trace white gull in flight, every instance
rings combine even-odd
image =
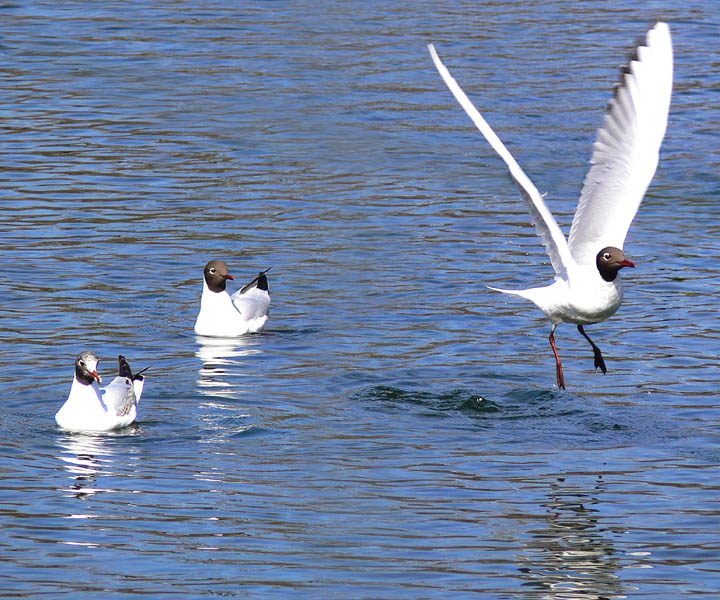
[[[636,55],[630,62],[611,101],[602,127],[598,132],[568,239],[566,239],[539,192],[445,67],[431,43],[428,48],[436,67],[447,86],[493,148],[502,158],[519,188],[536,229],[543,242],[555,272],[554,282],[546,286],[519,290],[491,289],[524,298],[534,303],[553,322],[549,339],[556,361],[557,386],[565,388],[562,366],[555,343],[554,331],[561,322],[573,323],[593,347],[595,368],[607,372],[601,351],[584,330],[584,325],[602,322],[614,314],[622,304],[623,294],[618,270],[635,264],[624,257],[622,248],[629,228],[657,168],[660,147],[666,130],[672,86],[673,57],[669,26],[659,21],[647,34],[645,44],[637,48]]]

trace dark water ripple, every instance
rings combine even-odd
[[[718,349],[717,268],[720,226],[717,92],[720,72],[713,52],[716,20],[710,2],[556,3],[541,1],[496,4],[378,3],[6,3],[0,7],[0,94],[0,238],[5,286],[0,311],[1,367],[0,589],[3,597],[269,597],[566,599],[711,597],[718,590]],[[625,305],[610,322],[591,328],[611,368],[607,376],[592,373],[590,351],[571,326],[557,331],[569,389],[555,390],[547,324],[532,307],[490,292],[484,286],[525,287],[548,280],[551,272],[515,190],[496,158],[444,89],[424,48],[431,40],[543,193],[563,228],[568,228],[601,112],[631,45],[657,16],[672,24],[677,73],[670,122],[658,172],[625,244],[639,268],[627,277]],[[73,355],[86,346],[97,350],[106,369],[120,351],[139,367],[151,365],[139,423],[123,432],[101,435],[66,434],[55,429],[52,416],[67,395]],[[214,342],[193,336],[202,265],[211,257],[225,257],[239,282],[272,264],[273,313],[266,332],[234,341]]]

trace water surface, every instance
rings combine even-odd
[[[10,3],[0,6],[1,104],[0,235],[5,290],[0,311],[2,461],[0,487],[2,597],[112,597],[403,598],[709,598],[720,586],[717,267],[719,254],[718,66],[714,7],[704,2],[357,3],[288,3]],[[588,329],[607,357],[609,375],[593,374],[590,348],[570,325],[557,330],[569,390],[556,390],[546,322],[533,306],[490,292],[484,286],[523,287],[545,283],[553,273],[504,167],[445,89],[424,47],[431,42],[543,193],[567,232],[601,114],[633,45],[658,16],[671,23],[676,56],[676,85],[660,168],[630,231],[625,250],[640,267],[626,275],[626,303],[612,320]],[[57,430],[52,417],[68,393],[74,355],[88,347],[98,352],[106,378],[121,351],[136,368],[151,365],[136,427],[108,435],[76,435]],[[272,316],[264,333],[229,342],[198,341],[192,332],[204,263],[222,257],[240,284],[271,264]]]

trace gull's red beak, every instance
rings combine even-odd
[[[102,383],[102,378],[98,373],[97,371],[94,371],[89,374],[99,383]]]
[[[631,267],[635,268],[636,267],[635,263],[630,260],[626,259],[622,261],[618,263],[617,263],[619,267]]]
[[[234,281],[234,277],[228,273],[229,274],[224,275],[224,279],[229,280],[227,279],[232,280]]]

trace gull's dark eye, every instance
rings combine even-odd
[[[212,268],[208,271],[212,274],[214,274],[216,271],[216,269],[214,268]]]
[[[610,253],[607,252],[603,254],[603,259],[608,260],[612,257],[611,256]]]

